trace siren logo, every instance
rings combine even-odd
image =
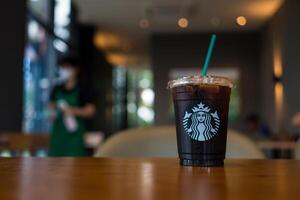
[[[202,103],[199,103],[191,108],[191,110],[187,110],[183,118],[183,126],[185,131],[193,140],[200,141],[206,141],[212,139],[218,132],[220,125],[220,119],[216,110],[213,113],[209,107]]]

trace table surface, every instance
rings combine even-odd
[[[28,200],[45,200],[49,199],[53,200],[102,199],[135,199],[139,200],[162,199],[214,199],[245,200],[270,199],[274,200],[281,199],[300,199],[300,161],[290,160],[226,160],[225,167],[200,168],[192,167],[182,167],[178,165],[177,159],[161,158],[116,158],[112,159],[106,158],[0,158],[0,199],[7,200],[13,199]]]

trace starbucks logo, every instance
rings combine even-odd
[[[183,126],[185,131],[193,140],[200,141],[206,141],[212,139],[218,132],[220,125],[220,119],[216,110],[213,113],[209,107],[202,103],[199,103],[191,108],[191,109],[186,111],[184,116],[183,119]]]

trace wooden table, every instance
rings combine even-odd
[[[0,199],[7,200],[15,199],[26,200],[58,200],[62,199],[67,200],[75,200],[79,199],[90,200],[96,199],[101,200],[109,199],[126,200],[132,199],[143,200],[161,199],[166,200],[182,199],[193,200],[204,199],[253,200],[262,199],[267,200],[290,199],[300,199],[300,161],[288,160],[227,160],[224,168],[220,167],[212,168],[202,168],[182,167],[178,165],[177,159],[118,159],[84,158],[2,158],[0,161]]]
[[[48,145],[49,137],[49,135],[44,133],[42,134],[27,134],[16,132],[6,132],[0,134],[0,150],[21,151],[29,150],[30,151],[35,151],[39,149],[47,149]]]
[[[36,155],[33,153],[38,150],[46,150],[48,149],[49,141],[49,137],[50,135],[46,133],[42,133],[28,134],[20,132],[3,132],[1,133],[0,134],[0,151],[3,150],[7,150],[9,151],[21,153],[25,151],[28,151],[32,153],[32,155]],[[87,132],[84,138],[86,147],[91,149],[96,150],[103,141],[104,139],[104,133],[100,132]]]

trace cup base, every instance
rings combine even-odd
[[[203,167],[209,167],[224,166],[224,160],[200,160],[184,159],[180,159],[180,165],[185,166]]]

